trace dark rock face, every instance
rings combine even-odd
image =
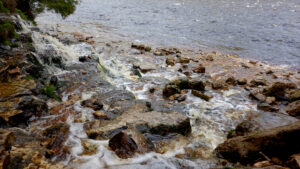
[[[295,101],[289,104],[286,109],[287,113],[292,116],[300,116],[300,100],[296,101]]]
[[[91,108],[96,111],[101,110],[103,108],[103,104],[99,101],[95,100],[84,100],[86,101],[82,101],[81,104],[82,106]]]
[[[255,132],[246,136],[239,136],[228,140],[218,146],[215,151],[222,157],[232,162],[240,162],[243,164],[251,164],[260,158],[262,158],[261,152],[267,156],[271,158],[273,157],[277,157],[283,160],[287,160],[287,158],[291,155],[299,152],[300,150],[299,144],[300,140],[300,122],[298,122],[285,126],[275,128],[267,130],[260,132]]]
[[[124,159],[132,157],[134,155],[138,148],[137,145],[133,139],[126,134],[122,132],[119,132],[119,133],[112,137],[109,141],[109,146],[118,156],[119,157]]]

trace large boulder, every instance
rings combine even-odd
[[[300,150],[299,144],[300,140],[300,121],[298,121],[289,125],[288,125],[275,128],[259,132],[255,132],[246,136],[240,136],[232,138],[226,141],[218,146],[215,151],[222,157],[232,162],[240,162],[243,164],[250,164],[254,163],[257,159],[263,158],[262,154],[270,158],[276,157],[282,160],[287,160],[291,155],[299,152]]]
[[[96,121],[92,124],[86,127],[86,132],[89,138],[101,140],[104,139],[110,139],[113,135],[122,130],[126,129],[130,126],[135,127],[139,132],[144,133],[149,133],[161,135],[166,135],[172,133],[178,133],[184,135],[188,135],[191,131],[191,127],[190,122],[188,117],[180,113],[176,112],[164,112],[150,111],[146,112],[142,106],[135,105],[128,109],[121,115],[115,119],[110,121],[101,121],[103,122]]]

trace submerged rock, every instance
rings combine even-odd
[[[134,155],[138,148],[137,145],[133,139],[126,134],[122,132],[119,132],[119,133],[113,136],[109,141],[109,146],[118,156],[119,157],[124,159],[132,157]]]
[[[239,136],[228,140],[218,146],[215,151],[222,157],[232,162],[240,162],[243,164],[250,164],[263,157],[261,153],[265,154],[266,156],[271,158],[273,157],[277,157],[283,160],[285,160],[291,155],[300,151],[300,147],[298,146],[300,141],[300,137],[298,137],[300,133],[300,120],[292,124],[271,129],[259,132],[255,132],[246,136]]]
[[[32,90],[36,88],[36,83],[32,80],[21,80],[12,82],[4,83],[0,83],[0,101],[5,101],[14,97],[26,95],[28,95],[32,94]]]

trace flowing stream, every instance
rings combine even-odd
[[[192,48],[206,47],[216,49],[221,49],[257,59],[275,61],[272,63],[299,65],[299,40],[296,35],[299,35],[299,9],[299,2],[295,0],[287,2],[279,0],[275,2],[265,1],[215,1],[159,1],[154,0],[144,1],[129,0],[125,1],[107,0],[82,0],[74,14],[63,20],[53,13],[45,12],[36,19],[38,26],[41,30],[33,32],[33,41],[39,55],[62,56],[68,68],[85,66],[77,60],[82,56],[91,56],[98,61],[97,69],[87,71],[97,72],[92,76],[91,81],[104,80],[107,85],[69,91],[64,93],[63,101],[67,101],[69,96],[77,93],[81,99],[73,103],[69,108],[81,113],[68,116],[66,121],[70,126],[70,134],[64,146],[70,147],[70,153],[62,163],[70,168],[186,168],[208,168],[214,166],[212,154],[217,145],[224,141],[228,132],[245,119],[247,115],[257,111],[256,106],[248,97],[248,93],[244,89],[237,86],[221,92],[212,90],[206,92],[214,97],[208,102],[194,96],[190,92],[186,93],[187,98],[183,103],[176,102],[168,109],[185,114],[189,117],[192,128],[192,132],[187,141],[183,140],[178,142],[163,154],[155,153],[137,154],[132,158],[124,160],[117,157],[108,147],[108,140],[101,141],[89,139],[84,129],[84,123],[94,120],[93,110],[81,106],[79,102],[90,98],[96,93],[107,91],[113,88],[133,93],[137,100],[151,101],[152,105],[166,102],[160,93],[148,94],[151,88],[162,88],[168,81],[186,76],[184,74],[166,65],[164,57],[156,57],[135,55],[133,49],[128,49],[130,41],[135,40],[141,41],[155,45],[174,45]],[[175,156],[185,151],[184,147],[190,147],[194,149],[202,148],[203,159],[191,160],[176,158]],[[147,73],[142,73],[140,78],[132,73],[132,65],[136,62],[154,64],[156,69]],[[49,65],[49,70],[60,78],[80,71],[80,69],[62,70]],[[282,125],[288,121],[286,116],[276,115],[269,116],[265,113],[263,118],[267,118],[274,124],[265,124],[272,126],[278,124]],[[96,146],[97,152],[91,155],[82,155],[83,150],[82,141],[87,141]],[[75,40],[70,43],[64,40],[74,38],[74,32],[78,32],[82,37],[93,36],[94,43],[90,44],[84,41]],[[56,117],[52,115],[37,123],[32,126],[36,126]],[[203,76],[193,74],[193,79],[203,80]],[[270,17],[274,20],[265,20]],[[161,106],[156,107],[162,111]],[[58,103],[53,103],[53,108]],[[275,21],[277,25],[272,25]]]

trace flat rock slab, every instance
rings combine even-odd
[[[19,80],[21,81],[17,81],[5,83],[0,83],[0,101],[5,101],[8,99],[18,96],[28,95],[32,93],[31,90],[33,90],[36,86],[35,82],[32,80]]]
[[[181,113],[175,112],[160,112],[154,111],[144,112],[142,106],[138,107],[139,106],[134,106],[126,111],[120,116],[115,119],[110,121],[106,121],[93,124],[91,128],[87,129],[87,133],[90,138],[97,139],[108,139],[110,138],[119,131],[125,129],[130,125],[136,127],[139,132],[143,133],[148,132],[153,134],[166,135],[170,133],[178,133],[183,135],[187,135],[191,132],[191,128],[189,118]]]
[[[240,162],[243,164],[249,164],[253,163],[260,158],[264,158],[262,154],[266,155],[270,158],[277,157],[283,160],[287,160],[291,155],[300,152],[299,142],[300,144],[300,121],[298,121],[289,125],[288,125],[275,128],[259,132],[255,132],[246,136],[239,136],[228,140],[221,144],[216,148],[216,152],[226,159],[232,162]]]

